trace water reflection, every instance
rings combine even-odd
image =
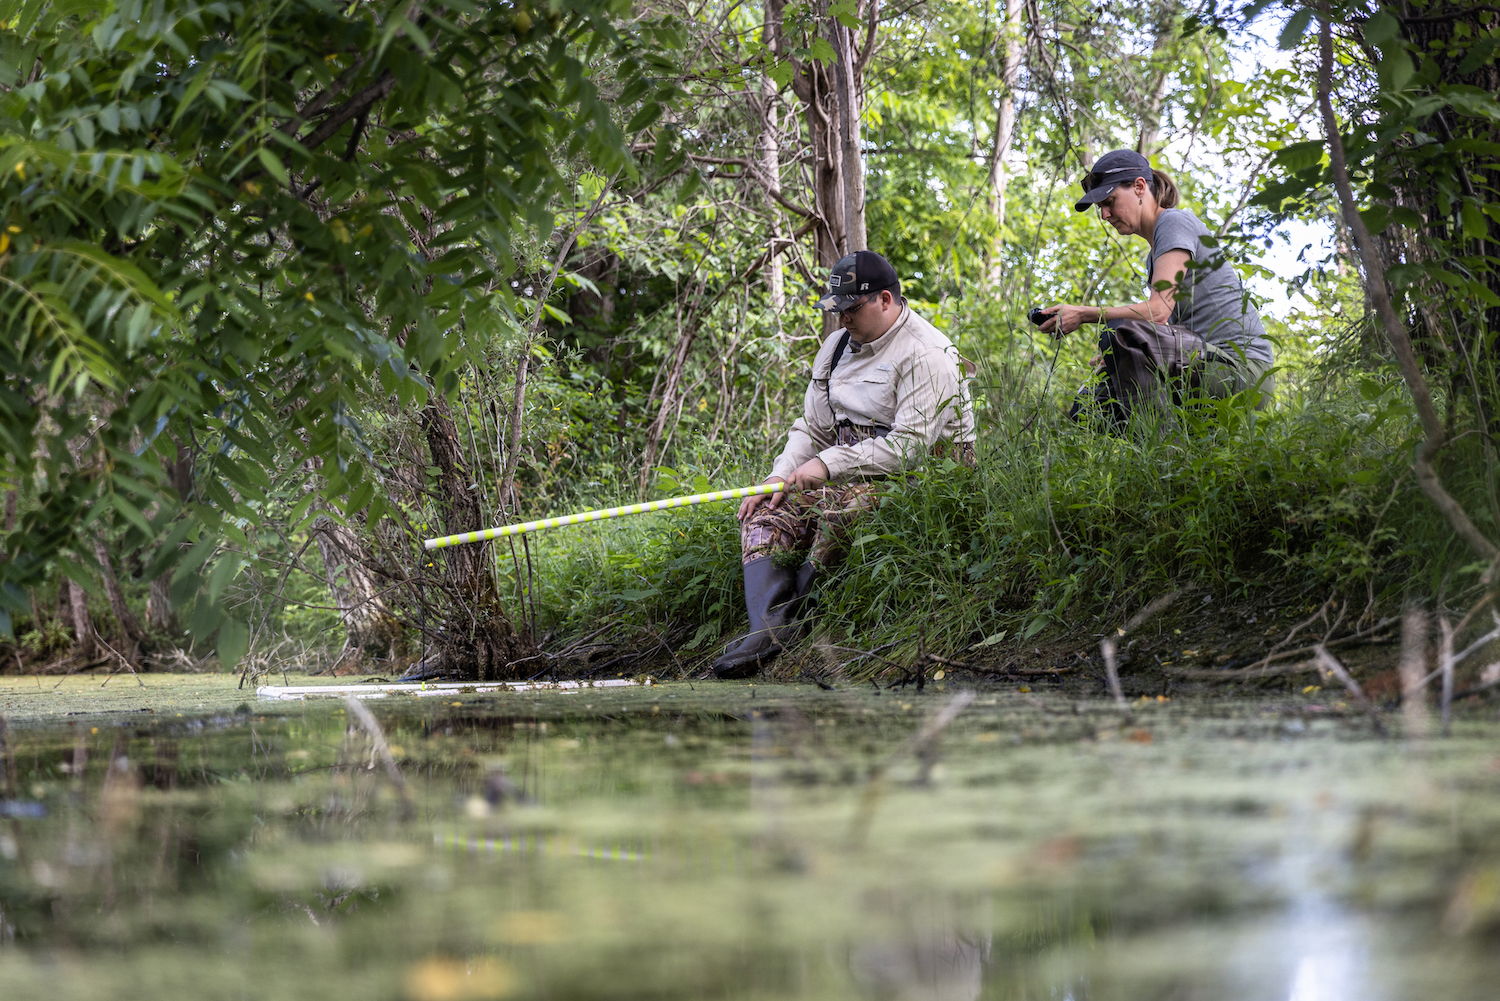
[[[990,952],[988,939],[963,934],[951,927],[914,924],[904,939],[860,943],[849,952],[849,968],[853,978],[865,994],[881,1001],[972,1001],[980,996],[985,963]]]
[[[0,997],[316,998],[813,997],[904,999],[1359,999],[1415,997],[1436,984],[1445,998],[1484,998],[1500,967],[1482,947],[1492,913],[1473,887],[1500,862],[1500,779],[1490,727],[1448,743],[1419,795],[1392,765],[1392,748],[1326,729],[1289,740],[1274,707],[1157,711],[1121,733],[1109,708],[1053,712],[981,697],[917,755],[912,738],[945,700],[858,693],[755,695],[730,688],[597,697],[584,712],[555,697],[524,717],[493,703],[373,707],[379,733],[331,705],[200,721],[9,730],[4,794],[0,830]],[[1466,919],[1445,935],[1438,926],[1463,886]]]

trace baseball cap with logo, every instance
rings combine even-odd
[[[819,309],[830,312],[840,312],[853,306],[862,298],[885,289],[899,289],[899,280],[892,265],[880,254],[867,250],[861,250],[842,258],[832,267],[826,293],[815,305]]]
[[[1075,211],[1084,211],[1108,198],[1118,186],[1132,182],[1137,178],[1143,178],[1149,182],[1154,178],[1149,159],[1134,150],[1123,149],[1109,152],[1095,161],[1093,168],[1080,182],[1084,195],[1075,205]]]

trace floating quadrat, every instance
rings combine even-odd
[[[426,683],[422,682],[338,685],[260,686],[256,693],[258,698],[273,701],[299,701],[311,698],[340,698],[381,699],[393,696],[429,697],[507,692],[554,691],[572,694],[584,689],[594,689],[651,686],[650,678],[643,682],[632,679],[604,679],[603,680],[563,681]]]

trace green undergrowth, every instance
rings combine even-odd
[[[995,429],[980,439],[980,467],[943,466],[889,480],[885,503],[855,527],[846,563],[819,585],[819,636],[865,649],[893,643],[943,652],[1021,644],[1100,616],[1123,615],[1169,587],[1199,587],[1227,597],[1286,592],[1394,596],[1415,585],[1431,591],[1465,564],[1465,553],[1405,473],[1414,427],[1398,393],[1368,380],[1361,390],[1316,400],[1298,396],[1257,414],[1230,400],[1178,418],[1166,431],[1107,438],[1061,419],[1022,435]],[[537,616],[553,647],[590,634],[670,647],[683,660],[709,652],[744,626],[736,525],[731,504],[718,504],[538,536],[533,544]],[[666,470],[660,496],[757,481],[769,459],[718,456],[713,484],[700,470]],[[1490,530],[1489,507],[1481,504],[1483,461],[1459,447],[1445,456],[1450,483]],[[1022,422],[1003,417],[992,426],[1011,430]]]

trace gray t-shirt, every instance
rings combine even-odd
[[[1186,250],[1192,260],[1186,272],[1189,287],[1178,291],[1170,321],[1191,329],[1211,346],[1224,346],[1217,353],[1230,362],[1238,363],[1240,350],[1248,360],[1268,366],[1273,363],[1273,351],[1258,313],[1233,266],[1222,257],[1221,251],[1204,246],[1201,238],[1210,235],[1206,226],[1191,212],[1184,209],[1168,209],[1161,212],[1156,221],[1151,248],[1146,260],[1148,288],[1157,256],[1173,250]]]

